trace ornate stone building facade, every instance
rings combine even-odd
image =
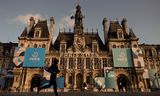
[[[12,86],[13,78],[8,79],[8,75],[7,75],[11,69],[13,69],[14,66],[13,63],[14,52],[15,48],[19,45],[16,43],[11,43],[13,42],[5,43],[1,43],[0,41],[0,89],[5,89],[6,87],[6,89],[11,86]]]
[[[1,43],[0,41],[0,68],[3,69],[12,69],[13,68],[12,63],[13,65],[13,60],[12,60],[14,56],[14,51],[16,46],[17,48],[18,44],[16,43],[11,43],[13,42],[5,43]]]
[[[103,27],[104,39],[104,44],[99,36],[98,32],[85,32],[84,30],[83,21],[84,17],[81,11],[80,5],[77,5],[76,10],[74,17],[75,21],[74,30],[73,32],[59,32],[59,33],[53,44],[52,42],[53,38],[54,26],[54,19],[52,16],[50,19],[50,27],[48,28],[46,20],[39,20],[35,25],[35,21],[33,17],[30,18],[30,26],[26,27],[18,39],[19,39],[18,46],[26,48],[46,48],[46,59],[45,66],[50,66],[52,58],[56,58],[60,60],[59,65],[60,73],[57,75],[65,77],[65,89],[81,89],[83,81],[88,85],[94,85],[94,77],[104,77],[104,67],[114,67],[113,62],[112,48],[140,48],[143,50],[145,65],[137,63],[139,64],[137,66],[135,63],[133,68],[122,68],[124,67],[118,68],[119,67],[114,68],[115,75],[115,79],[116,84],[115,89],[118,90],[118,80],[122,78],[127,82],[126,87],[130,90],[138,89],[139,87],[138,81],[143,81],[144,85],[145,85],[145,89],[149,88],[148,81],[145,80],[143,76],[145,67],[146,69],[151,67],[146,67],[149,59],[148,55],[148,51],[145,51],[148,46],[146,45],[138,45],[138,39],[135,35],[133,31],[128,27],[127,22],[125,18],[121,21],[120,25],[118,21],[112,21],[108,22],[106,17],[104,18],[102,23]],[[27,90],[30,89],[31,83],[34,77],[43,77],[43,72],[44,72],[43,68],[31,68],[23,69],[14,67],[14,82],[13,87],[17,87],[22,89],[22,88]],[[158,56],[160,56],[156,51],[160,53],[158,47],[152,46],[151,45],[151,49],[155,50],[150,52],[155,54],[156,58],[152,58],[155,67],[159,70],[159,60]]]

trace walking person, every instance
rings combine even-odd
[[[50,72],[51,73],[50,78],[49,84],[41,87],[39,88],[38,88],[37,92],[38,94],[40,90],[51,87],[53,84],[54,89],[54,92],[56,96],[59,96],[57,92],[57,86],[56,79],[57,73],[59,73],[60,72],[57,65],[58,64],[58,60],[55,58],[53,59],[52,60],[52,65],[48,68],[48,72]]]

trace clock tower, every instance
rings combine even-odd
[[[83,19],[84,17],[81,12],[81,6],[78,4],[76,8],[75,18],[74,31],[74,47],[76,51],[80,52],[84,51],[85,43],[85,41],[83,29],[84,29],[83,24]]]

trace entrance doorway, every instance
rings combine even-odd
[[[122,74],[119,74],[117,79],[117,83],[119,91],[124,91],[124,88],[126,92],[129,87],[129,81],[126,75]]]
[[[77,74],[76,79],[76,83],[77,89],[81,89],[82,88],[83,78],[82,74],[78,73],[80,74]]]
[[[39,74],[35,74],[35,76],[34,74],[31,81],[31,85],[30,89],[31,93],[36,86],[37,88],[40,87],[41,83],[41,76]]]

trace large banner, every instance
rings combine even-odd
[[[132,48],[132,53],[133,57],[134,67],[144,67],[144,60],[142,54],[142,50],[139,48]]]
[[[13,62],[15,66],[22,66],[22,65],[24,61],[25,48],[21,47],[16,47],[15,50],[14,55]]]
[[[25,52],[25,56],[24,60],[23,67],[43,67],[45,62],[45,48],[27,48]]]
[[[112,51],[113,57],[114,67],[133,67],[132,57],[131,53],[131,49],[127,48],[113,48]]]

